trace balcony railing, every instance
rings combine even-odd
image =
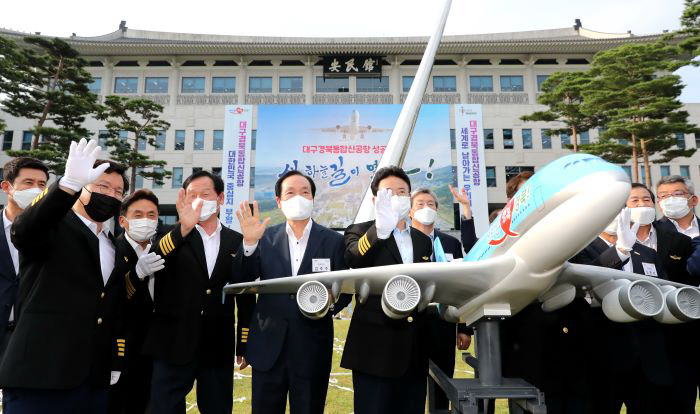
[[[238,104],[238,95],[234,94],[212,94],[210,95],[200,94],[177,95],[177,105],[215,105]]]
[[[460,93],[427,93],[423,95],[422,104],[456,104],[460,103]],[[401,103],[404,103],[408,94],[403,92],[400,96]]]
[[[467,103],[472,104],[529,104],[529,97],[527,93],[467,93]]]
[[[287,93],[285,94],[247,94],[245,97],[245,103],[248,104],[304,104],[306,98],[304,93]]]
[[[313,95],[312,103],[317,104],[389,104],[393,103],[392,95],[387,93],[363,93],[359,94],[339,93],[334,94],[332,93],[319,93]]]

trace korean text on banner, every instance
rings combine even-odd
[[[234,214],[240,203],[249,199],[251,159],[251,143],[253,126],[252,121],[253,109],[252,105],[229,105],[225,107],[224,136],[222,160],[222,178],[224,182],[224,202],[221,208],[220,219],[223,225],[240,232],[240,225]]]

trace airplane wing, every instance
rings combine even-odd
[[[380,128],[375,128],[367,126],[361,126],[357,128],[360,133],[375,133],[392,132],[392,129]]]
[[[313,131],[317,131],[331,133],[345,133],[349,132],[349,127],[347,126],[342,126],[339,128],[326,128],[310,129]]]

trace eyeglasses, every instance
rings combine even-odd
[[[674,191],[676,192],[668,193],[659,193],[658,195],[658,199],[661,200],[671,197],[677,197],[688,198],[689,194],[688,192],[682,191]]]
[[[94,184],[94,187],[99,193],[107,195],[113,195],[117,198],[121,199],[122,198],[124,194],[122,190],[113,188],[105,184],[99,183],[98,184]]]

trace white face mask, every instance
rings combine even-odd
[[[685,216],[690,212],[690,208],[688,205],[688,199],[681,197],[669,197],[660,201],[660,206],[664,215],[669,218],[674,219],[679,219]]]
[[[196,209],[198,202],[204,203],[201,210],[200,215],[199,222],[205,221],[217,212],[218,206],[219,205],[218,200],[205,200],[198,198],[192,202],[192,208]]]
[[[289,199],[280,201],[282,212],[288,220],[305,220],[310,217],[313,209],[313,200],[310,200],[300,195],[296,195]]]
[[[394,212],[398,214],[400,220],[407,218],[410,211],[411,206],[410,197],[406,196],[393,195],[391,198],[391,207]]]
[[[646,225],[650,224],[655,220],[656,216],[656,210],[652,207],[636,207],[630,208],[631,214],[631,221],[634,223],[638,223],[641,225]]]
[[[36,197],[41,194],[42,190],[36,187],[23,190],[15,190],[12,194],[12,198],[18,206],[22,209],[27,208]]]
[[[140,242],[147,240],[151,238],[155,235],[157,226],[158,224],[157,220],[154,220],[146,218],[137,219],[127,220],[129,227],[127,232],[130,237],[135,241]]]
[[[437,211],[430,207],[426,206],[414,212],[413,218],[422,224],[428,226],[434,223],[437,216]]]

